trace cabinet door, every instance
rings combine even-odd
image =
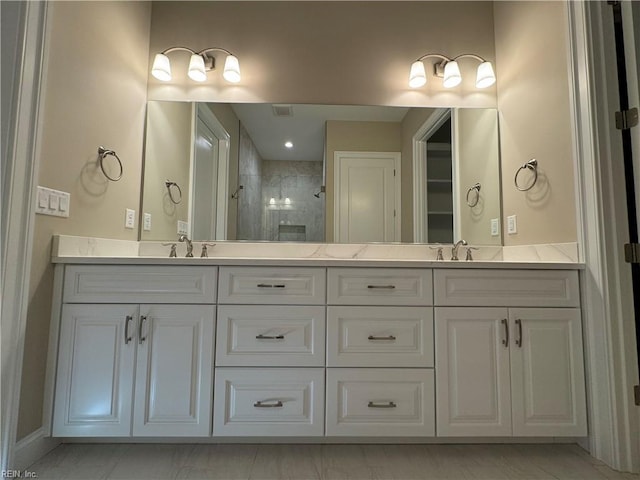
[[[545,309],[511,309],[509,313],[512,328],[511,365],[513,408],[513,435],[518,436],[583,436],[587,434],[586,423],[586,409],[580,312],[578,309],[561,308]]]
[[[209,436],[211,427],[213,352],[215,314],[213,305],[143,305],[140,309],[140,321],[138,325],[138,339],[133,436]]]
[[[137,305],[64,305],[62,312],[53,426],[53,436],[129,436],[131,432],[131,413],[135,350],[135,321],[138,311]]]
[[[453,307],[435,309],[436,387],[437,436],[511,436],[511,406],[507,310],[503,308],[478,308]]]

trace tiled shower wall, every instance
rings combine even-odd
[[[262,159],[250,136],[241,123],[240,128],[239,157],[239,185],[243,185],[243,189],[239,191],[238,204],[237,240],[262,240],[262,192]]]

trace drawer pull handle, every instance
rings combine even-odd
[[[140,317],[139,328],[139,344],[141,344],[145,341],[147,337],[145,336],[143,336],[143,327],[144,323],[147,319],[147,316],[142,316]]]
[[[379,336],[369,335],[367,340],[374,341],[395,341],[396,337],[392,335],[386,336]]]
[[[509,345],[509,329],[508,320],[506,319],[502,319],[502,324],[503,322],[505,332],[505,336],[502,341],[502,344],[506,347],[510,346]]]
[[[287,286],[284,284],[267,284],[261,283],[256,285],[259,288],[284,288]]]
[[[377,402],[369,401],[368,403],[368,407],[371,408],[396,408],[397,404],[392,401],[384,402]]]
[[[126,318],[125,322],[124,337],[125,345],[129,343],[132,339],[132,338],[129,334],[129,327],[132,320],[132,316],[127,315]]]
[[[259,401],[255,402],[253,406],[257,408],[278,408],[283,407],[283,402],[279,400],[277,401]]]
[[[394,289],[396,288],[395,285],[367,285],[367,288],[370,289]]]
[[[522,348],[523,337],[522,328],[522,323],[521,319],[516,319],[515,322],[518,328],[518,338],[516,338],[516,346]]]
[[[275,335],[266,335],[260,334],[255,337],[255,338],[259,340],[280,340],[284,339],[284,335],[283,334]]]

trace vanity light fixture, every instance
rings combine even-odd
[[[460,84],[462,80],[458,60],[464,58],[471,58],[481,62],[476,73],[476,88],[486,88],[494,84],[496,80],[495,74],[491,63],[479,56],[474,54],[463,54],[450,58],[440,54],[431,53],[422,56],[415,61],[411,66],[409,78],[409,86],[412,88],[419,88],[427,83],[427,78],[425,68],[423,61],[428,58],[436,58],[441,60],[434,64],[434,75],[443,79],[443,86],[446,88],[452,88]]]
[[[186,47],[171,47],[155,55],[151,73],[157,79],[163,81],[170,81],[172,77],[170,61],[167,54],[177,51],[185,51],[191,53],[187,75],[193,80],[199,82],[204,82],[207,78],[207,72],[215,68],[215,58],[208,53],[218,51],[226,54],[223,76],[229,83],[238,83],[241,79],[239,63],[238,59],[229,51],[225,49],[217,47],[207,48],[198,52]]]

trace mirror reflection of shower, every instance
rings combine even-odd
[[[264,157],[246,128],[241,124],[240,131],[239,164],[239,183],[244,187],[242,193],[238,198],[238,213],[237,236],[238,240],[254,240],[308,242],[324,242],[324,199],[318,203],[319,193],[323,191],[323,162],[321,157],[317,161],[309,160],[293,160]]]

